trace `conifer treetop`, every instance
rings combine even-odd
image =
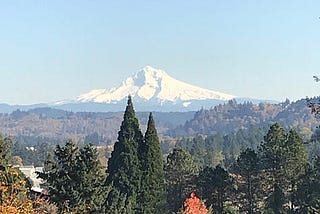
[[[157,135],[157,131],[155,127],[155,122],[153,117],[152,112],[150,112],[148,121],[146,135],[151,133],[155,135]]]
[[[117,140],[114,145],[114,149],[112,152],[108,162],[108,170],[107,168],[108,175],[104,184],[112,189],[106,199],[105,204],[107,210],[111,209],[110,213],[116,213],[110,208],[117,207],[116,211],[123,213],[132,213],[132,209],[134,210],[138,207],[137,202],[137,196],[140,186],[140,180],[141,176],[140,163],[138,155],[138,146],[143,143],[143,135],[139,127],[139,122],[136,117],[131,97],[129,94],[127,104],[122,123],[121,124]],[[113,198],[111,193],[116,193],[120,198]],[[120,207],[122,207],[127,211],[122,212]]]

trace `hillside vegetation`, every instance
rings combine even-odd
[[[154,112],[154,116],[159,134],[162,141],[169,139],[199,135],[209,136],[219,134],[223,136],[236,132],[242,129],[246,130],[252,127],[261,128],[265,129],[276,122],[287,128],[295,128],[300,135],[306,140],[310,138],[315,128],[318,124],[316,120],[312,115],[305,99],[294,102],[287,101],[277,104],[262,103],[256,104],[249,102],[237,103],[234,99],[222,105],[215,106],[210,109],[201,109],[196,112]],[[13,136],[20,142],[29,145],[33,145],[41,141],[53,144],[61,143],[70,138],[77,142],[91,142],[97,145],[114,144],[121,122],[123,112],[72,112],[48,108],[37,108],[27,111],[16,110],[10,114],[0,114],[0,128],[5,136]],[[148,114],[147,112],[137,112],[142,131],[146,129]]]
[[[224,135],[243,129],[247,129],[253,126],[258,127],[267,127],[271,124],[277,122],[287,128],[294,128],[305,137],[310,137],[313,130],[318,124],[316,118],[311,114],[310,110],[307,106],[307,101],[304,99],[291,103],[287,99],[285,102],[277,104],[272,104],[266,103],[254,104],[250,102],[238,103],[236,101],[232,100],[225,104],[216,106],[210,109],[202,109],[196,112],[193,119],[189,120],[183,125],[180,126],[175,129],[168,132],[168,134],[175,137],[180,136],[209,135],[213,135],[218,133]]]
[[[89,141],[95,144],[109,144],[114,143],[121,123],[123,112],[72,112],[49,108],[38,108],[27,111],[16,110],[10,114],[0,114],[0,128],[3,134],[13,136],[20,141],[24,141],[28,144],[35,144],[40,141],[50,142],[54,144],[65,141],[66,139],[71,138],[77,142]],[[157,121],[159,132],[162,133],[183,123],[187,120],[193,117],[194,112],[155,112],[154,116]],[[140,121],[142,129],[145,130],[149,112],[139,112],[137,115]]]

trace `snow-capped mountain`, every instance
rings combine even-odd
[[[249,101],[255,103],[266,102],[273,103],[277,103],[277,101],[238,97],[228,94],[206,89],[189,84],[175,79],[162,70],[146,66],[133,76],[126,79],[119,87],[110,89],[96,89],[70,100],[61,100],[56,102],[31,105],[16,105],[0,104],[0,112],[5,113],[9,113],[15,110],[28,110],[39,107],[49,107],[68,111],[79,112],[108,112],[123,111],[126,105],[128,95],[132,96],[136,111],[158,111],[163,112],[196,111],[202,108],[210,108],[226,102],[231,99],[235,99],[236,101],[241,103],[245,101]]]
[[[141,104],[143,102],[147,103],[148,102],[153,105],[157,104],[162,106],[168,103],[179,106],[180,103],[186,108],[199,101],[209,101],[213,102],[229,100],[235,98],[235,96],[198,87],[175,79],[168,75],[165,71],[147,66],[132,77],[127,78],[120,87],[108,90],[106,89],[97,89],[81,95],[76,100],[76,102],[85,103],[102,103],[115,104],[127,98],[129,94],[133,97],[135,101]]]

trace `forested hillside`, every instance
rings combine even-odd
[[[236,101],[232,100],[225,104],[216,106],[210,109],[202,109],[196,112],[193,119],[189,120],[183,125],[180,126],[175,129],[168,132],[169,135],[174,136],[191,136],[199,134],[204,135],[211,135],[218,134],[225,135],[241,129],[247,129],[252,126],[259,127],[266,127],[273,123],[278,122],[285,127],[293,127],[306,138],[310,137],[313,130],[318,124],[318,123],[311,113],[309,108],[307,106],[307,101],[304,99],[291,103],[288,99],[285,102],[277,104],[261,103],[257,105],[249,102],[241,103],[237,103]]]
[[[245,126],[225,132],[208,135],[198,133],[192,136],[172,138],[174,142],[168,152],[163,152],[152,112],[148,116],[146,129],[142,131],[130,96],[111,155],[105,152],[101,155],[109,160],[106,165],[101,159],[100,148],[91,144],[82,145],[71,140],[55,146],[45,143],[38,143],[30,148],[20,142],[23,138],[15,142],[9,137],[4,138],[0,136],[2,163],[1,173],[8,178],[15,177],[20,186],[10,184],[11,180],[1,180],[4,184],[17,189],[23,197],[18,197],[12,189],[2,188],[0,193],[19,200],[13,203],[6,199],[0,206],[0,211],[7,209],[16,209],[15,213],[42,213],[50,209],[49,213],[104,213],[108,214],[121,213],[174,213],[178,214],[199,213],[207,214],[218,213],[307,213],[311,210],[319,213],[319,162],[320,148],[317,141],[310,141],[311,132],[304,140],[294,128],[284,128],[280,123],[266,124],[269,122],[254,125],[249,123]],[[271,121],[275,118],[288,126],[313,125],[308,115],[303,116],[302,102],[291,103],[287,102],[276,105],[261,104],[259,108],[270,109],[269,116],[262,110],[255,112],[251,109],[256,106],[250,103],[240,104],[230,101],[229,103],[218,107],[231,122],[254,115],[264,116],[265,121]],[[34,200],[26,193],[25,177],[18,178],[18,170],[13,167],[31,161],[44,166],[44,171],[37,174],[45,181],[42,186],[50,196],[49,199],[40,201]],[[21,119],[37,115],[42,118],[59,119],[69,119],[79,115],[97,119],[100,113],[67,113],[58,111],[49,116],[35,113],[18,111],[9,116],[12,118]],[[201,110],[196,114],[196,118],[206,110]],[[168,137],[163,137],[162,147]],[[25,148],[28,152],[20,152]],[[23,145],[20,149],[16,145]]]
[[[21,142],[24,142],[29,145],[35,144],[40,141],[50,142],[53,144],[60,142],[64,142],[66,139],[71,138],[77,142],[91,142],[95,144],[109,144],[114,143],[121,121],[123,112],[71,112],[49,108],[37,108],[27,111],[16,110],[10,114],[0,114],[0,129],[3,135],[12,135]],[[159,132],[162,133],[179,125],[184,123],[187,120],[193,117],[194,112],[155,112],[154,116],[157,122]],[[149,112],[139,112],[137,115],[140,121],[143,131],[146,127]]]
[[[247,129],[252,126],[263,128],[268,126],[274,122],[278,122],[286,128],[293,127],[305,138],[309,138],[318,124],[308,108],[306,99],[295,102],[286,101],[278,104],[261,103],[257,105],[249,102],[239,103],[233,100],[225,104],[216,106],[210,109],[201,109],[196,112],[155,112],[154,115],[160,136],[180,137],[184,136],[205,135],[212,135],[216,134],[225,135],[235,132],[241,129]],[[0,114],[0,128],[4,135],[12,135],[21,142],[24,142],[30,145],[35,144],[40,141],[51,142],[54,144],[65,141],[68,137],[78,142],[90,141],[96,144],[113,144],[116,138],[123,112],[71,112],[49,108],[37,108],[27,111],[16,110],[10,114]],[[142,129],[145,130],[148,117],[148,112],[137,112]]]

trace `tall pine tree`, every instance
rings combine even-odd
[[[295,204],[298,208],[296,213],[320,213],[320,156],[319,156],[315,158],[315,161],[313,166],[310,165],[307,169],[305,175],[303,175],[302,180],[298,185],[296,194],[295,195]]]
[[[138,148],[139,144],[143,143],[143,136],[140,130],[138,120],[136,117],[131,98],[129,95],[126,109],[124,114],[124,118],[121,125],[117,141],[114,146],[114,149],[108,162],[108,167],[107,171],[108,175],[105,184],[110,187],[110,191],[105,203],[105,213],[133,213],[137,208],[137,198],[140,185],[141,174],[140,171],[140,162],[138,156]],[[118,195],[122,197],[111,197],[111,195]]]
[[[288,134],[285,131],[283,127],[276,123],[270,127],[270,129],[265,138],[265,142],[261,145],[264,169],[266,176],[267,186],[273,186],[267,205],[276,213],[294,212],[296,208],[294,205],[294,197],[297,190],[297,185],[300,181],[302,176],[305,172],[307,165],[307,155],[304,146],[303,141],[295,130],[290,130]],[[275,204],[274,201],[280,202]]]
[[[163,168],[163,160],[160,147],[160,144],[152,113],[150,113],[148,123],[147,129],[145,135],[145,140],[143,144],[140,144],[139,151],[139,156],[141,163],[141,167],[142,175],[140,191],[139,198],[139,209],[138,213],[150,214],[163,213],[164,208],[166,199],[165,196],[165,176]]]
[[[170,212],[177,212],[182,206],[185,199],[191,192],[195,190],[195,180],[199,170],[192,157],[189,153],[181,148],[176,148],[167,156],[167,162],[165,167],[166,173],[167,195],[167,202],[168,208]]]
[[[209,207],[212,206],[215,212],[220,214],[224,213],[225,203],[232,194],[232,185],[233,181],[228,172],[219,165],[214,168],[212,167],[206,167],[199,173],[197,184],[200,191],[203,197],[206,201],[206,205]]]
[[[238,189],[239,193],[238,196],[240,208],[240,212],[245,212],[249,214],[258,213],[259,211],[259,205],[262,200],[261,186],[260,183],[261,183],[259,175],[259,159],[257,153],[253,150],[249,148],[241,152],[237,160],[235,168],[235,172],[241,176],[238,185]]]
[[[285,168],[284,166],[285,171],[286,187],[287,195],[289,203],[289,210],[294,213],[295,209],[294,202],[294,197],[297,190],[297,184],[301,182],[301,177],[305,174],[307,167],[308,162],[307,157],[307,153],[302,139],[294,129],[289,131],[286,146],[286,155]]]
[[[261,151],[263,164],[264,169],[270,171],[273,178],[276,182],[280,182],[281,177],[282,179],[282,174],[284,166],[284,149],[283,149],[286,143],[287,135],[285,129],[278,123],[274,123],[270,128],[267,134],[264,138],[264,142],[261,145]]]
[[[283,191],[285,184],[285,178],[284,180],[285,170],[284,172],[286,154],[285,147],[287,139],[287,135],[285,129],[278,123],[274,123],[270,128],[267,134],[264,138],[264,143],[263,141],[260,148],[260,152],[262,163],[263,173],[265,177],[263,184],[265,191],[265,196],[268,202],[266,207],[278,213],[282,213],[284,209],[285,200],[284,196]],[[271,201],[278,201],[278,203],[274,203]]]

